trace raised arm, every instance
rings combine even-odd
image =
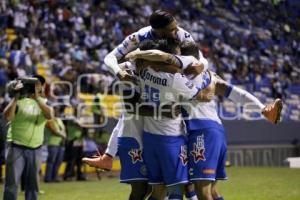
[[[14,119],[17,108],[17,100],[15,96],[5,108],[4,111],[4,116],[7,121],[12,121]]]
[[[121,70],[121,68],[118,63],[118,61],[122,58],[128,53],[134,50],[138,47],[138,34],[136,33],[132,33],[134,34],[129,35],[125,40],[112,51],[108,54],[106,56],[104,59],[104,63],[110,68],[110,70],[122,80],[128,76],[128,74],[126,74],[126,71]]]

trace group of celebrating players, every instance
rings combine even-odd
[[[214,96],[218,95],[228,98],[238,105],[245,106],[262,113],[267,120],[275,124],[279,122],[283,102],[277,98],[273,103],[266,105],[262,104],[259,100],[248,92],[232,85],[223,80],[213,72],[208,69],[208,62],[199,50],[192,37],[188,32],[178,26],[176,21],[172,15],[165,11],[158,10],[151,14],[149,21],[150,25],[130,35],[118,46],[106,56],[104,62],[124,84],[119,85],[124,99],[124,111],[113,131],[105,154],[95,158],[84,158],[83,161],[92,166],[110,170],[112,166],[113,157],[119,156],[121,164],[121,171],[120,178],[121,182],[130,184],[132,189],[129,198],[131,200],[140,200],[144,199],[155,200],[176,200],[183,199],[184,193],[187,199],[214,200],[223,200],[216,187],[217,180],[227,180],[225,168],[227,144],[224,128],[218,115]],[[127,62],[119,63],[120,59],[127,59]]]

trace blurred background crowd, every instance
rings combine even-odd
[[[10,81],[20,76],[40,74],[46,78],[48,85],[56,81],[69,81],[75,89],[80,84],[80,91],[85,94],[103,93],[104,88],[109,88],[115,80],[103,62],[105,55],[119,44],[126,36],[148,24],[148,17],[154,9],[163,8],[173,13],[181,27],[190,32],[204,54],[208,59],[212,69],[226,80],[245,88],[260,98],[264,103],[276,98],[283,98],[285,103],[283,120],[300,120],[300,15],[300,2],[291,0],[229,0],[225,1],[213,0],[162,0],[158,1],[146,0],[120,0],[112,1],[90,0],[25,0],[0,1],[0,112],[10,100],[5,91],[5,85]],[[69,86],[62,84],[57,86],[51,91],[48,87],[47,94],[51,104],[62,103],[76,107],[82,99],[78,98],[78,92],[72,92],[71,99],[59,98],[54,98],[68,94]],[[92,108],[95,120],[100,121],[103,113],[98,106]],[[225,111],[229,116],[234,110],[229,103],[224,100]],[[79,135],[89,135],[89,130],[79,126]],[[100,98],[96,97],[94,101],[98,103]],[[85,179],[79,174],[77,179]],[[64,109],[57,113],[65,113]]]

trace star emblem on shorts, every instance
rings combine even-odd
[[[139,162],[143,162],[142,155],[142,150],[138,149],[131,149],[128,153],[129,156],[131,156],[132,162],[134,164],[138,162],[139,160]]]
[[[204,155],[205,149],[206,148],[201,147],[203,148],[199,148],[195,142],[193,145],[193,151],[192,149],[191,154],[194,158],[194,162],[196,163],[200,161],[200,160],[205,161],[206,159]]]

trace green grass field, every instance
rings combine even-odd
[[[236,168],[232,167],[227,169],[229,177],[229,180],[219,184],[220,191],[221,191],[226,200],[300,200],[300,169],[276,168]],[[69,182],[49,184],[41,184],[41,189],[45,191],[45,194],[40,195],[40,200],[116,200],[126,200],[130,189],[128,185],[120,184],[117,178],[104,178],[100,181],[96,180],[84,182]],[[3,194],[3,187],[1,187],[0,194]],[[24,198],[21,194],[19,199],[23,200]]]

